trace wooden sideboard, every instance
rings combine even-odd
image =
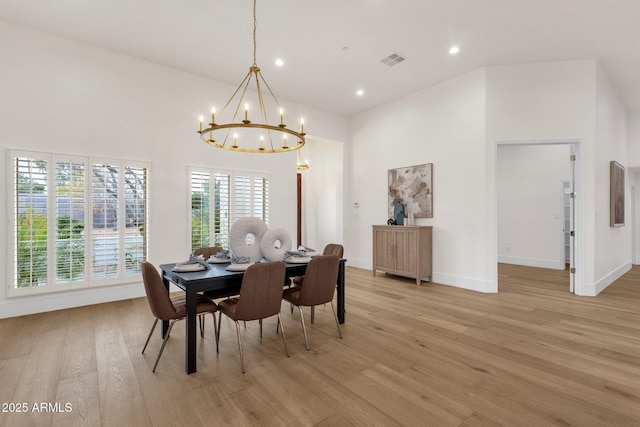
[[[415,277],[418,285],[424,280],[431,280],[432,270],[432,226],[401,226],[373,225],[373,276],[377,271],[381,271],[402,276]]]

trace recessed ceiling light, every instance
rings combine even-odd
[[[356,95],[361,96],[365,93],[364,92],[361,88],[360,90],[357,90]]]
[[[284,65],[284,63],[282,59],[276,59],[275,64],[276,66],[280,67]]]
[[[453,46],[449,49],[449,53],[453,55],[458,53],[460,50],[458,46]]]

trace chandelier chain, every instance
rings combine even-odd
[[[256,32],[257,25],[256,8],[256,0],[254,0],[253,9],[253,65],[257,65],[256,53],[257,49]]]

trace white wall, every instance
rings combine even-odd
[[[479,70],[441,84],[415,93],[353,117],[350,122],[350,141],[346,148],[346,163],[351,166],[346,172],[345,218],[346,257],[354,264],[366,268],[372,268],[372,224],[385,224],[388,218],[387,171],[394,168],[433,162],[433,218],[416,218],[416,225],[433,225],[433,278],[435,282],[483,291],[487,291],[484,259],[485,247],[484,230],[487,220],[485,216],[485,150],[484,146],[485,70]]]
[[[640,167],[640,110],[636,110],[627,113],[627,127],[626,131],[627,135],[627,147],[628,163],[629,167]]]
[[[502,145],[497,148],[498,257],[499,262],[546,268],[565,269],[562,182],[570,179],[570,145]]]
[[[303,217],[302,244],[320,251],[329,243],[344,244],[343,226],[344,172],[344,142],[311,137],[307,138],[307,142],[301,151],[301,161],[308,159],[310,163],[310,168],[302,173],[302,196],[303,202],[302,211]]]
[[[383,224],[387,220],[386,182],[388,169],[423,163],[434,163],[434,219],[418,219],[417,224],[434,226],[433,265],[435,282],[490,292],[497,291],[497,147],[502,144],[573,143],[578,157],[576,164],[576,207],[579,224],[576,237],[577,293],[581,295],[595,295],[622,272],[630,257],[630,239],[627,231],[616,232],[608,227],[608,175],[603,175],[602,165],[608,165],[611,156],[625,156],[617,144],[623,142],[624,111],[608,81],[593,60],[488,67],[420,91],[351,118],[346,163],[352,167],[345,179],[348,186],[345,197],[346,237],[348,258],[356,265],[371,269],[371,224]],[[609,252],[610,244],[624,246]]]
[[[149,260],[156,265],[181,259],[189,253],[187,167],[193,165],[271,173],[271,227],[285,227],[293,237],[296,232],[296,153],[269,155],[235,153],[213,148],[200,141],[196,132],[198,115],[209,111],[214,100],[224,102],[233,93],[234,87],[155,64],[0,21],[0,149],[6,159],[8,149],[19,149],[151,161],[150,186],[150,239]],[[0,318],[36,311],[43,311],[143,295],[143,287],[137,283],[87,291],[67,292],[40,297],[6,299],[7,282],[4,275],[0,290]],[[339,140],[347,139],[347,120],[341,117],[283,101],[284,108],[293,116],[303,115],[307,122],[307,131],[319,136]],[[7,174],[0,174],[0,222],[7,225]],[[0,271],[7,271],[7,245],[0,245]],[[0,241],[7,242],[7,227],[0,228]]]
[[[576,289],[577,294],[592,294],[595,280],[593,267],[594,245],[593,219],[594,215],[594,179],[593,168],[595,152],[595,61],[569,61],[552,63],[524,64],[487,68],[487,132],[486,137],[489,187],[496,188],[495,168],[496,150],[499,143],[503,141],[528,143],[532,142],[565,141],[576,142],[578,156],[576,177],[578,197],[576,203],[580,226],[577,232],[576,262],[578,266],[577,281],[581,284]],[[487,224],[487,251],[491,254],[497,253],[495,236],[497,224]],[[490,194],[487,206],[491,211],[486,215],[491,218],[497,218],[495,195]],[[493,271],[493,278],[497,275],[495,257],[487,259],[487,269]]]
[[[627,127],[626,131],[627,141],[628,176],[630,181],[630,187],[635,189],[635,202],[636,200],[635,212],[632,205],[630,207],[635,215],[630,218],[630,221],[634,221],[635,235],[632,236],[632,243],[635,243],[636,252],[633,261],[634,264],[640,264],[640,234],[640,206],[638,206],[640,199],[640,131],[640,110],[627,112]]]
[[[627,145],[626,134],[627,129],[626,118],[626,112],[619,96],[601,67],[597,66],[596,71],[596,139],[595,183],[595,235],[594,274],[596,279],[594,293],[599,292],[631,268],[631,225],[630,186],[627,181],[625,188],[625,225],[621,227],[610,227],[610,161],[615,160],[622,164],[628,177]]]
[[[487,139],[488,159],[494,159],[496,147],[500,141],[533,141],[566,140],[577,141],[578,156],[577,169],[577,213],[580,223],[577,233],[577,255],[576,266],[579,272],[577,293],[583,295],[596,295],[624,272],[630,265],[631,248],[629,227],[617,229],[609,228],[609,161],[615,158],[626,159],[625,119],[626,114],[618,96],[596,61],[568,61],[564,62],[491,67],[487,70]]]

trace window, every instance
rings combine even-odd
[[[246,172],[216,171],[193,167],[190,171],[191,217],[191,250],[202,247],[217,246],[228,248],[229,240],[229,231],[231,223],[242,217],[257,217],[268,223],[268,213],[269,179],[266,175]]]
[[[10,296],[56,291],[116,283],[139,278],[141,261],[147,258],[148,178],[148,165],[118,160],[98,161],[84,157],[58,155],[54,154],[11,151],[9,158],[11,175],[9,192],[13,200],[10,213],[12,241],[10,252],[13,256],[11,264]]]

